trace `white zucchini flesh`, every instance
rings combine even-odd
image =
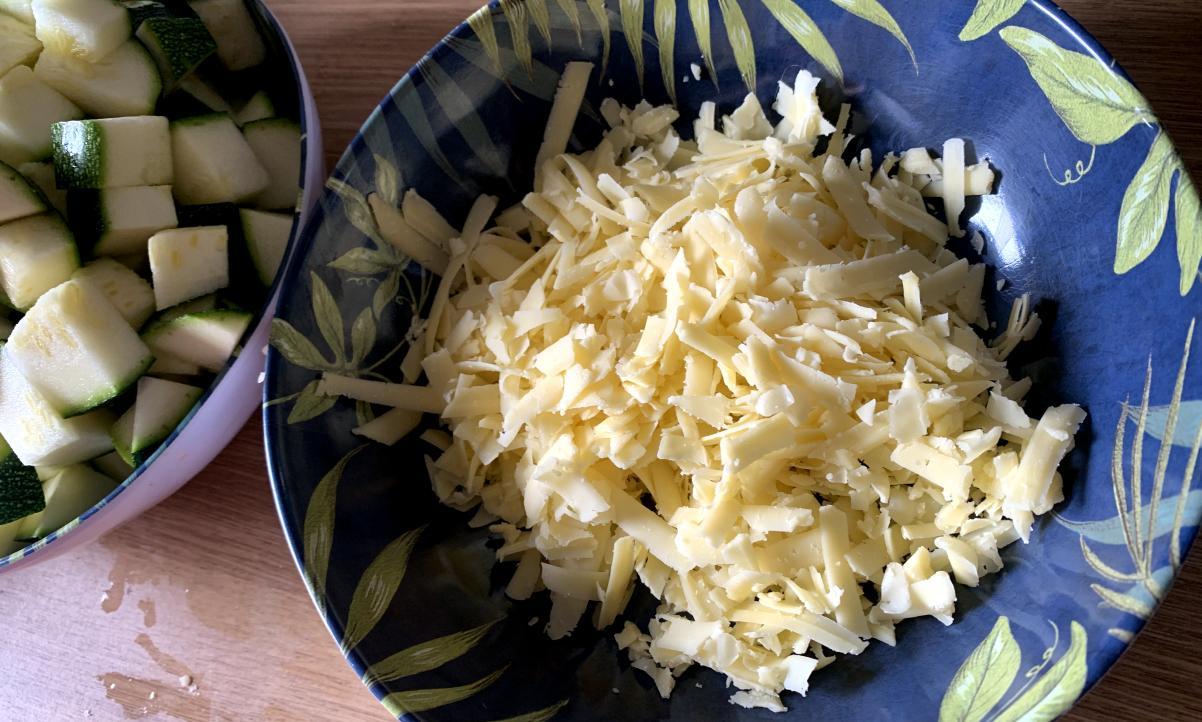
[[[266,286],[272,285],[282,263],[293,228],[295,218],[291,214],[273,213],[242,208],[240,212],[243,234],[260,282]]]
[[[114,0],[33,0],[31,7],[35,20],[36,34],[48,51],[92,63],[100,61],[130,39],[132,31],[128,10]]]
[[[157,233],[149,239],[149,256],[157,310],[163,310],[229,286],[228,228],[221,226],[205,227],[173,229]]]
[[[260,64],[266,59],[267,50],[262,38],[243,0],[193,0],[190,4],[217,42],[217,56],[225,67],[232,71],[244,70]]]
[[[238,203],[249,201],[266,188],[270,181],[268,172],[257,159],[254,152],[233,120],[226,114],[212,114],[172,122],[171,127],[171,144],[177,171],[173,189],[177,201],[184,205],[198,205],[229,202]]]
[[[0,290],[16,310],[24,310],[32,306],[42,294],[67,280],[79,266],[79,256],[72,235],[60,217],[52,212],[22,219],[0,226]]]
[[[121,456],[115,452],[108,453],[91,461],[92,464],[96,469],[116,482],[120,482],[127,478],[133,472],[133,468],[123,460]]]
[[[188,414],[203,393],[203,388],[147,376],[139,380],[134,410],[131,452],[135,454],[151,448],[164,440]]]
[[[144,325],[156,309],[153,289],[147,281],[126,266],[110,258],[101,258],[91,262],[74,273],[73,278],[91,284],[105,296],[132,328],[137,329]]]
[[[37,525],[30,535],[33,538],[41,538],[61,528],[82,515],[106,497],[116,488],[117,482],[83,463],[67,466],[43,485],[47,508],[41,514]]]
[[[5,15],[14,18],[31,27],[35,22],[31,6],[33,0],[0,0],[0,15]]]
[[[0,15],[0,76],[21,65],[32,65],[37,59],[43,48],[42,42],[36,38],[34,30],[31,23],[27,23],[7,15]]]
[[[101,410],[64,420],[17,369],[11,360],[6,346],[0,353],[0,433],[23,464],[30,466],[64,465],[80,463],[113,450],[109,430],[115,420],[111,413]]]
[[[90,241],[93,255],[109,256],[141,255],[147,253],[147,241],[155,232],[178,227],[178,219],[170,186],[136,186],[106,189],[99,191],[74,191],[69,201],[71,209],[70,217],[77,234],[77,240],[85,249]]]
[[[253,122],[274,117],[275,113],[274,105],[266,91],[259,90],[236,113],[234,118],[238,125],[243,126]]]
[[[58,123],[52,126],[51,133],[57,181],[61,187],[87,189],[168,185],[172,183],[174,166],[168,120],[161,116],[130,116],[92,120],[81,120]]]
[[[16,169],[37,188],[53,209],[64,215],[67,210],[67,192],[58,188],[52,162],[38,162],[36,163],[23,163]]]
[[[0,224],[26,217],[42,213],[48,210],[46,202],[41,195],[30,183],[27,179],[10,166],[0,163]]]
[[[216,310],[182,316],[157,325],[145,333],[143,338],[153,351],[196,364],[210,371],[220,371],[236,349],[238,343],[252,320],[251,314],[245,312],[228,310]]]
[[[5,352],[17,368],[61,416],[68,417],[85,413],[110,400],[132,386],[153,362],[152,354],[121,314],[97,288],[86,281],[70,280],[45,293],[16,325],[5,347]]]
[[[296,209],[300,192],[302,134],[299,125],[288,119],[273,118],[245,124],[242,131],[258,160],[267,171],[269,178],[268,186],[253,199],[256,206],[266,210]]]
[[[82,109],[37,77],[31,68],[18,65],[0,79],[0,161],[13,165],[42,160],[49,157],[52,151],[51,127],[54,123],[78,119],[84,116]]]
[[[71,57],[43,51],[34,66],[35,73],[46,83],[70,99],[92,117],[105,118],[148,115],[154,112],[162,87],[159,72],[154,60],[137,41],[130,40],[96,63],[88,63]]]

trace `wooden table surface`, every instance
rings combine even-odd
[[[382,720],[388,718],[342,659],[309,602],[278,527],[265,473],[260,430],[256,417],[209,469],[173,498],[90,547],[29,570],[0,578],[0,720],[152,719],[215,720]],[[479,4],[479,0],[268,0],[294,41],[307,70],[322,117],[328,162],[331,167],[375,103],[419,56]],[[1198,75],[1202,70],[1202,3],[1197,0],[1061,0],[1064,5],[1122,62],[1151,100],[1195,176],[1202,179],[1202,117]],[[1068,718],[1075,720],[1202,719],[1202,609],[1202,551],[1195,549],[1160,610],[1127,654]]]

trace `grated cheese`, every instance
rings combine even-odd
[[[897,621],[926,615],[951,624],[958,584],[972,586],[1001,568],[1000,548],[1029,536],[1034,518],[1063,498],[1058,470],[1085,413],[1062,405],[1033,420],[1019,404],[1031,383],[1010,378],[1003,359],[1039,327],[1028,298],[1018,300],[1005,331],[992,347],[982,341],[971,324],[987,324],[980,299],[986,270],[944,250],[948,235],[961,235],[965,197],[991,192],[994,174],[987,164],[966,165],[963,140],[948,140],[939,159],[918,148],[874,165],[870,152],[846,159],[848,107],[832,125],[818,109],[817,80],[804,71],[778,91],[775,126],[752,95],[728,116],[703,103],[691,141],[676,134],[674,108],[604,102],[600,113],[612,126],[595,150],[564,154],[592,66],[573,62],[565,71],[538,158],[534,191],[488,224],[497,200],[482,196],[458,232],[415,193],[407,193],[385,236],[442,276],[429,321],[410,334],[425,355],[406,354],[405,379],[413,384],[419,360],[427,386],[382,384],[326,374],[318,390],[397,408],[356,432],[388,442],[421,412],[439,414],[451,433],[424,432],[436,455],[426,460],[433,488],[443,503],[468,511],[505,540],[497,558],[518,563],[506,594],[520,600],[546,588],[552,601],[548,635],[569,635],[595,602],[593,625],[605,629],[619,618],[639,580],[661,604],[644,631],[627,621],[615,640],[666,697],[686,668],[698,663],[728,676],[734,704],[783,712],[782,691],[806,695],[811,673],[842,655],[860,654],[872,638],[893,645]],[[928,214],[924,198],[942,198],[947,225]]]

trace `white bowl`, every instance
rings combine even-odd
[[[197,406],[151,457],[106,497],[74,521],[33,544],[6,557],[0,557],[0,574],[36,565],[88,543],[166,499],[208,465],[232,439],[261,404],[260,380],[271,323],[278,296],[278,283],[274,285],[243,343],[242,353],[230,361],[205,392]],[[295,250],[296,237],[320,195],[325,175],[321,133],[316,106],[301,63],[286,32],[262,2],[254,0],[267,24],[275,30],[296,78],[303,140],[303,180],[300,210],[281,270]]]

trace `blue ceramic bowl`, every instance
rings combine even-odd
[[[288,269],[268,366],[266,432],[279,513],[312,596],[351,664],[392,713],[422,720],[774,719],[907,720],[1050,719],[1068,708],[1116,660],[1169,587],[1202,517],[1202,491],[1190,490],[1202,416],[1202,374],[1189,366],[1202,231],[1197,195],[1151,109],[1107,54],[1063,12],[1043,0],[962,2],[846,0],[625,1],[515,0],[479,12],[432,50],[381,103],[341,161]],[[584,631],[552,644],[530,620],[546,618],[546,600],[512,603],[500,591],[511,569],[495,568],[485,530],[469,530],[466,517],[436,504],[417,443],[366,445],[350,431],[373,409],[314,395],[321,370],[397,381],[411,315],[428,298],[432,280],[380,242],[363,196],[374,191],[388,199],[413,186],[458,222],[477,193],[493,193],[512,203],[526,187],[560,69],[575,58],[593,60],[599,69],[573,143],[590,148],[602,131],[595,111],[604,97],[679,103],[687,117],[712,97],[729,110],[751,87],[764,99],[801,67],[823,76],[826,102],[851,101],[874,152],[938,144],[962,136],[1002,173],[998,194],[982,200],[973,224],[986,238],[991,318],[1002,318],[1016,294],[1032,293],[1046,322],[1042,336],[1013,366],[1038,380],[1032,406],[1069,400],[1084,405],[1091,416],[1063,470],[1069,499],[1037,524],[1031,543],[1006,549],[1006,569],[974,589],[961,589],[956,623],[947,629],[929,618],[900,624],[896,648],[877,644],[814,675],[808,698],[785,697],[791,711],[782,717],[732,707],[721,677],[699,668],[687,673],[667,702],[618,654],[610,633]],[[636,597],[632,613],[650,613],[648,600]]]

